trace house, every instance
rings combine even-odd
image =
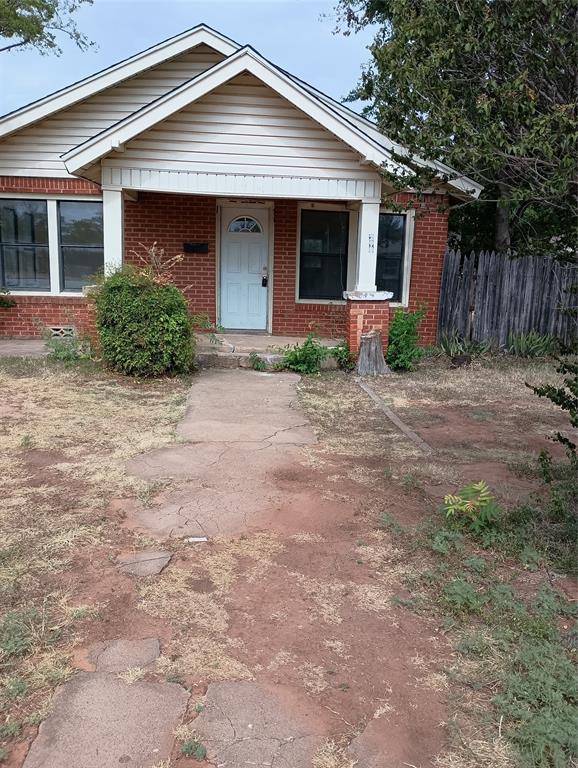
[[[376,326],[386,331],[393,307],[428,305],[422,329],[424,343],[435,342],[440,282],[447,231],[447,202],[479,195],[480,186],[440,165],[439,182],[416,202],[410,191],[393,194],[380,169],[407,171],[392,155],[402,152],[370,122],[265,59],[250,46],[242,46],[202,24],[14,112],[0,119],[0,283],[12,293],[17,305],[0,311],[0,336],[35,336],[48,327],[59,333],[71,326],[89,332],[93,321],[91,304],[82,291],[97,270],[113,270],[134,259],[139,247],[157,242],[170,255],[185,253],[175,276],[195,313],[204,313],[227,329],[244,329],[286,335],[304,335],[310,331],[347,338],[355,350],[362,330]],[[406,208],[391,210],[392,200]]]

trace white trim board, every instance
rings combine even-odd
[[[245,198],[282,198],[324,200],[356,200],[381,202],[381,181],[377,174],[374,181],[360,179],[303,177],[299,176],[271,176],[225,173],[211,173],[149,168],[123,168],[115,167],[105,160],[102,169],[102,187],[130,190],[199,194],[221,197],[226,196]]]

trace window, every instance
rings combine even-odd
[[[234,219],[229,225],[228,230],[231,233],[241,233],[262,234],[262,229],[258,221],[251,217],[246,217],[242,216]]]
[[[376,278],[377,291],[389,291],[393,293],[392,301],[401,301],[403,293],[404,267],[406,231],[406,216],[397,214],[381,213],[379,219]]]
[[[349,231],[349,213],[346,211],[302,209],[301,214],[301,221],[299,267],[299,298],[307,300],[342,300],[347,281],[348,241]]]
[[[104,261],[103,248],[103,222],[102,203],[98,202],[68,201],[62,201],[58,203],[59,215],[60,252],[61,274],[60,280],[61,290],[68,291],[80,291],[86,285],[90,283],[92,276],[102,270]]]
[[[0,285],[12,291],[50,291],[47,202],[39,200],[16,200],[0,199]]]

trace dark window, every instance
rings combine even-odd
[[[50,291],[47,208],[46,201],[0,199],[0,285],[12,291]]]
[[[59,220],[61,267],[61,290],[70,291],[78,291],[91,282],[92,277],[103,270],[104,261],[103,250],[103,223],[102,202],[61,201],[59,205]]]
[[[299,299],[322,300],[343,300],[343,292],[346,288],[347,276],[349,213],[340,211],[312,210],[303,209],[301,213]]]
[[[377,255],[376,282],[378,291],[393,291],[392,301],[401,301],[402,297],[405,242],[405,234],[406,216],[402,215],[382,213],[379,218],[378,244]]]

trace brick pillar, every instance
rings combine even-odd
[[[382,331],[384,351],[387,347],[389,330],[389,301],[385,300],[377,301],[369,301],[348,299],[346,304],[347,316],[346,330],[347,334],[347,341],[351,351],[356,355],[359,350],[361,335],[372,330],[378,330]]]

